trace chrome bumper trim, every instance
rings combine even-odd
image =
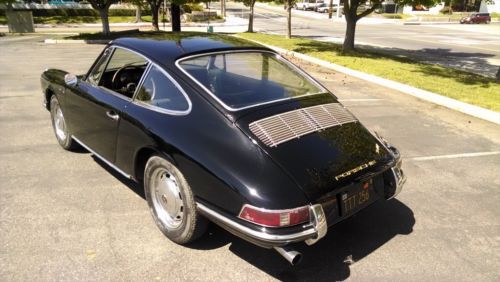
[[[236,231],[246,235],[258,241],[270,244],[274,244],[277,246],[285,245],[289,243],[303,241],[312,238],[319,237],[317,230],[313,227],[297,233],[282,235],[271,234],[261,231],[257,231],[249,228],[223,215],[209,208],[201,203],[197,202],[197,208],[203,213],[217,220]]]
[[[394,181],[396,186],[394,195],[393,195],[389,198],[387,200],[393,199],[394,198],[401,192],[402,188],[406,181],[406,177],[400,167],[401,167],[401,161],[399,161],[397,165],[391,168],[391,174],[395,181]]]
[[[305,240],[306,244],[308,245],[312,245],[314,244],[326,235],[328,227],[326,219],[326,216],[322,207],[319,203],[310,207],[310,211],[311,221],[312,222],[317,235],[316,237]]]

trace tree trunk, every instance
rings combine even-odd
[[[108,8],[103,8],[105,9],[99,9],[99,14],[101,19],[102,25],[102,31],[104,35],[109,35],[110,33],[109,21],[108,16]]]
[[[500,66],[496,74],[496,78],[497,82],[500,82]]]
[[[329,2],[328,17],[330,19],[332,18],[333,10],[333,0],[330,0]],[[337,6],[337,11],[339,8],[337,4]],[[339,2],[340,4],[340,1]]]
[[[291,24],[291,16],[292,2],[291,0],[287,0],[287,36],[286,36],[289,40],[291,37],[291,29],[292,31]]]
[[[255,1],[252,1],[250,7],[250,12],[249,17],[248,28],[247,32],[253,32],[253,25],[254,13],[254,9]]]
[[[171,5],[171,15],[172,31],[175,32],[180,32],[181,30],[181,22],[180,15],[181,17],[180,9],[180,5],[173,3]]]
[[[151,5],[152,19],[152,30],[155,31],[159,31],[159,6],[153,5]]]
[[[356,20],[351,18],[352,17],[346,17],[346,24],[347,22],[345,37],[343,44],[343,50],[344,52],[349,51],[351,51],[355,49],[355,43],[354,45],[355,37],[355,33],[356,25],[357,21]]]
[[[224,18],[225,20],[226,16],[226,4],[225,0],[221,0],[221,14],[222,18]]]
[[[138,5],[136,5],[136,11],[135,22],[137,23],[141,22],[141,7]]]

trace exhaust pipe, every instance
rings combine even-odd
[[[275,250],[281,255],[289,262],[294,266],[299,264],[301,262],[302,258],[302,254],[289,247],[285,246],[283,247],[274,247]]]

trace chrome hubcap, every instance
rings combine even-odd
[[[184,215],[184,210],[182,198],[177,180],[170,172],[162,168],[155,171],[152,178],[152,197],[154,208],[157,214],[158,219],[168,228],[175,229],[181,225]]]
[[[55,110],[54,123],[56,135],[57,135],[58,139],[63,140],[67,139],[66,138],[66,127],[64,117],[62,112],[59,106],[57,106]]]

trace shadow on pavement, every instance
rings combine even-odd
[[[347,279],[350,275],[350,265],[362,259],[399,234],[406,235],[412,233],[415,220],[413,213],[407,206],[397,200],[386,202],[380,201],[351,218],[330,228],[326,237],[313,246],[308,246],[304,244],[296,244],[296,249],[303,254],[303,260],[301,264],[293,267],[275,251],[262,249],[240,240],[233,240],[230,250],[237,255],[272,276],[280,280],[304,280],[337,281]]]
[[[452,78],[459,82],[487,87],[490,82],[494,78],[499,67],[488,62],[488,58],[493,58],[495,55],[478,52],[455,52],[450,49],[436,48],[426,48],[415,50],[411,50],[398,48],[380,47],[357,44],[357,51],[347,54],[343,56],[366,58],[370,58],[379,59],[385,55],[389,58],[400,62],[413,64],[417,67],[417,71],[427,74],[431,74],[447,78]],[[341,52],[341,45],[325,41],[318,41],[313,43],[303,43],[293,50],[300,53],[315,52]],[[317,40],[327,40],[331,37],[325,36],[297,36],[297,38],[301,38]],[[432,66],[436,64],[462,71],[464,73],[457,75],[456,71],[442,69]],[[483,78],[475,76],[470,76],[469,73],[479,74],[489,76],[489,78]]]
[[[415,219],[412,210],[400,201],[395,199],[390,201],[379,201],[345,221],[330,227],[326,236],[313,246],[307,246],[304,242],[292,245],[303,254],[302,263],[296,266],[292,266],[274,250],[261,248],[245,241],[233,235],[214,224],[210,224],[204,236],[186,247],[201,250],[209,250],[218,248],[231,243],[229,250],[244,260],[277,279],[282,280],[322,280],[335,281],[348,279],[350,275],[350,265],[362,259],[398,235],[409,235],[413,230]],[[92,156],[98,164],[139,196],[145,198],[142,185],[128,179],[96,157]]]
[[[127,178],[118,172],[100,159],[94,155],[92,153],[92,157],[97,164],[98,164],[104,169],[132,191],[142,198],[145,199],[144,189],[142,185],[142,184],[136,182],[132,180]],[[89,152],[84,149],[86,152]]]

